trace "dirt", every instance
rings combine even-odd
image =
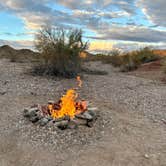
[[[143,64],[136,70],[128,73],[129,75],[133,75],[139,77],[146,78],[144,79],[149,79],[155,81],[159,81],[157,82],[164,83],[165,85],[166,81],[166,74],[164,73],[162,63],[163,63],[162,60],[163,59],[159,60],[156,61]]]
[[[64,92],[64,90],[74,86],[76,80],[72,79],[47,78],[34,76],[27,74],[27,70],[31,68],[31,65],[27,63],[12,63],[7,60],[0,60],[0,149],[0,165],[3,166],[62,166],[85,166],[99,166],[118,166],[165,166],[166,160],[166,113],[165,109],[166,85],[150,80],[120,73],[115,69],[108,65],[104,65],[99,62],[90,62],[85,65],[91,69],[98,69],[108,71],[109,75],[84,75],[83,80],[83,87],[80,91],[81,96],[92,103],[91,104],[98,107],[100,115],[103,115],[104,127],[102,127],[103,123],[99,123],[93,128],[87,128],[82,131],[87,135],[84,143],[73,139],[67,146],[66,142],[57,141],[53,135],[59,134],[54,132],[50,135],[45,135],[44,129],[39,129],[41,132],[36,131],[35,126],[26,123],[22,117],[22,112],[23,108],[36,103],[45,103],[50,99],[58,99]],[[77,131],[67,131],[69,137],[70,132],[74,133]],[[49,142],[49,140],[57,142],[56,144]],[[55,146],[61,147],[58,150]],[[89,133],[93,133],[91,138]],[[36,132],[33,137],[32,133]],[[97,130],[98,128],[102,131]]]

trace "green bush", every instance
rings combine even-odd
[[[125,72],[131,71],[137,69],[140,64],[140,62],[136,57],[136,56],[132,54],[132,55],[128,53],[128,54],[123,55],[122,58],[122,62],[120,66],[120,71]]]
[[[145,47],[145,48],[125,54],[122,59],[121,71],[125,72],[134,70],[138,68],[141,64],[151,62],[159,59],[160,57],[158,55],[154,54],[153,50],[148,47]]]
[[[35,45],[37,50],[41,53],[40,60],[40,64],[35,68],[35,72],[39,73],[40,74],[45,74],[62,76],[67,77],[75,77],[81,69],[81,59],[79,55],[79,54],[87,48],[88,42],[84,43],[82,40],[82,31],[77,29],[73,30],[64,31],[63,29],[52,28],[44,27],[46,28],[42,28],[36,36],[35,41]]]
[[[159,56],[155,54],[153,50],[151,48],[147,47],[146,47],[142,49],[141,49],[137,51],[136,51],[135,55],[139,62],[140,61],[142,63],[146,63],[160,59],[159,58]]]

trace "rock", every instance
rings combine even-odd
[[[49,121],[49,119],[47,118],[42,118],[41,120],[40,118],[39,125],[41,126],[45,126]]]
[[[91,113],[89,113],[86,111],[81,114],[75,116],[78,118],[83,119],[92,120],[94,118],[89,114]]]
[[[36,96],[37,96],[37,93],[33,92],[30,92],[31,95]]]
[[[64,121],[56,122],[55,124],[58,128],[62,130],[67,129],[69,121],[67,120],[62,120]]]
[[[69,129],[76,129],[78,126],[76,122],[72,120],[68,122],[67,127]]]
[[[54,119],[50,116],[47,117],[48,121],[52,121]]]
[[[88,106],[88,111],[95,111],[99,109],[96,107],[91,107],[89,108]]]
[[[35,111],[30,111],[29,109],[29,117],[32,117],[37,116],[37,112]]]
[[[39,108],[37,107],[33,107],[28,110],[31,112],[38,112],[39,110]]]
[[[56,103],[52,100],[49,100],[48,103],[49,104],[53,104]]]
[[[23,116],[26,117],[30,117],[29,113],[29,109],[27,108],[25,108],[23,112]]]
[[[87,112],[94,118],[92,119],[96,119],[97,117],[97,116],[96,112],[92,110],[88,110]]]
[[[69,122],[70,118],[69,116],[66,116],[61,118],[55,119],[53,119],[53,123],[60,122],[66,120],[68,120]]]
[[[149,155],[147,154],[146,154],[143,156],[147,159],[149,159]]]
[[[6,91],[2,91],[4,92],[0,92],[0,95],[5,95],[6,93]]]
[[[73,121],[78,125],[87,125],[87,120],[85,119],[75,118],[71,121]]]
[[[23,112],[24,117],[30,118],[33,117],[37,116],[37,112],[36,109],[31,109],[33,108],[28,109],[30,108],[25,108]]]
[[[94,123],[94,121],[92,120],[88,121],[87,122],[87,126],[89,127],[93,127]]]
[[[165,124],[166,124],[166,120],[165,119],[161,119],[161,121]]]
[[[36,123],[39,119],[39,117],[38,116],[34,116],[29,119],[32,123]]]

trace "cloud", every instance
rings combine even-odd
[[[153,0],[155,1],[149,0],[139,0],[137,4],[139,8],[140,7],[141,7],[143,12],[144,12],[148,19],[149,19],[155,24],[162,26],[166,26],[165,15],[166,17],[166,1],[164,0]]]
[[[89,38],[105,40],[115,40],[130,41],[147,42],[151,43],[154,42],[166,42],[166,37],[165,39],[166,33],[166,31],[156,30],[145,27],[129,26],[111,26],[108,24],[102,24],[102,28],[94,26],[93,27],[94,30],[98,35],[94,37],[95,36],[89,36]]]
[[[166,47],[166,41],[164,44],[163,42],[159,43],[151,43],[143,42],[145,43],[141,42],[142,43],[138,42],[118,42],[114,44],[113,47],[113,48],[117,48],[123,51],[126,51],[137,50],[141,48],[147,47],[147,46],[152,48],[155,49],[165,49]]]
[[[19,33],[5,32],[0,32],[0,36],[4,35],[12,37],[15,36],[32,36],[36,33],[34,32],[29,32],[23,33]]]

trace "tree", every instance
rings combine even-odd
[[[86,50],[88,46],[88,42],[83,42],[82,37],[82,30],[74,29],[66,30],[59,28],[48,27],[44,27],[36,34],[35,39],[35,46],[37,50],[41,53],[41,59],[43,63],[42,68],[42,72],[46,74],[57,75],[68,77],[75,77],[80,70],[81,70],[81,60],[80,56],[79,56],[82,51]],[[41,70],[41,66],[40,69],[38,68],[40,70]]]

